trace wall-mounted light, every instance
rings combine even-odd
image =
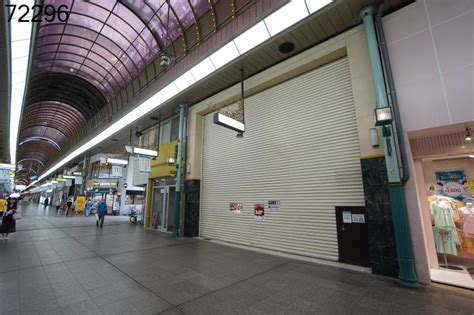
[[[126,160],[111,158],[107,158],[107,163],[119,165],[128,165],[128,161]]]
[[[147,156],[151,156],[155,157],[158,156],[158,151],[134,147],[133,149],[133,153]]]
[[[374,114],[375,112],[375,125],[378,126],[382,126],[389,125],[392,123],[393,119],[392,112],[390,107],[384,107],[380,108],[376,108]]]
[[[474,158],[474,153],[472,153],[468,155],[470,158]]]
[[[468,128],[466,128],[465,139],[467,141],[471,141],[472,139],[471,130]]]
[[[245,125],[239,121],[231,118],[220,113],[215,113],[213,119],[214,117],[214,123],[225,127],[236,131],[241,133],[245,131]]]
[[[168,156],[167,160],[167,164],[171,166],[177,165],[176,164],[176,158],[173,156]]]

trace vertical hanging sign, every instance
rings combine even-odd
[[[149,157],[144,157],[140,156],[139,159],[139,172],[143,172],[150,173],[151,171],[151,162]]]
[[[116,165],[112,165],[111,172],[111,177],[114,178],[121,178],[123,175],[122,170],[124,169],[120,166]]]

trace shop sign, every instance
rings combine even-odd
[[[343,223],[352,223],[352,215],[351,211],[343,211]]]
[[[70,179],[66,180],[66,186],[72,186],[72,180],[68,180]]]
[[[10,169],[0,169],[0,181],[5,182],[5,181],[9,181],[10,179]]]
[[[139,157],[139,172],[145,172],[150,173],[151,171],[151,163],[150,158],[146,157]]]
[[[271,211],[280,211],[280,201],[278,200],[269,200],[268,203],[268,209]]]
[[[85,207],[86,197],[84,196],[77,196],[75,206],[76,211],[83,211]]]
[[[463,191],[463,187],[460,183],[456,182],[446,182],[443,187],[443,191],[444,195],[452,197],[457,197],[462,195]]]
[[[234,214],[241,214],[242,212],[242,203],[232,202],[229,205],[229,211]]]
[[[365,223],[365,215],[363,214],[352,214],[352,223]]]
[[[469,191],[472,193],[474,193],[474,180],[470,180],[469,185]]]
[[[83,181],[83,178],[79,176],[75,178],[75,185],[82,185]]]
[[[111,177],[114,178],[121,178],[123,175],[122,170],[124,169],[120,166],[114,165],[112,165],[111,172]]]
[[[265,204],[261,203],[257,204],[254,204],[254,219],[258,221],[263,221],[265,218]]]

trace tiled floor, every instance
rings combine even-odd
[[[7,241],[0,241],[0,314],[248,314],[419,314],[474,314],[474,293],[443,290],[434,287],[409,290],[399,287],[394,280],[337,268],[295,261],[198,240],[173,237],[128,223],[126,217],[106,217],[106,226],[102,229],[96,228],[94,218],[56,216],[54,212],[37,206],[23,208],[23,219],[17,222],[17,232]]]

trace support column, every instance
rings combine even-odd
[[[394,140],[394,131],[391,125],[385,127],[383,134],[384,138],[384,150],[387,169],[389,187],[390,201],[392,212],[399,268],[399,278],[402,285],[413,288],[417,287],[417,280],[415,272],[412,245],[408,223],[407,213],[403,188],[401,181],[396,148]],[[374,9],[371,7],[366,7],[360,11],[360,16],[363,21],[364,28],[366,36],[373,79],[374,88],[376,96],[376,104],[377,108],[385,107],[389,106],[385,85],[383,72],[381,63],[373,18]]]
[[[184,152],[183,148],[185,133],[185,126],[186,122],[185,119],[185,115],[187,108],[187,104],[179,104],[179,124],[178,141],[178,145],[176,165],[177,170],[176,175],[175,202],[173,212],[173,236],[179,236],[180,216],[181,194],[182,186],[183,182],[184,168]]]

